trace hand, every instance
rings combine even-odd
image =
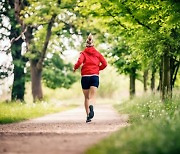
[[[75,72],[77,70],[73,68],[73,72]]]

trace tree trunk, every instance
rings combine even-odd
[[[16,26],[18,25],[18,23],[16,17],[15,19],[14,1],[8,1],[8,5],[12,7],[10,8],[9,9],[8,13],[8,17],[10,20],[11,28],[10,33],[10,37],[9,35],[10,40],[16,40],[12,42],[11,43],[11,52],[13,60],[14,68],[13,70],[14,78],[12,87],[11,100],[17,100],[24,101],[25,87],[25,75],[24,70],[25,64],[27,60],[21,55],[21,49],[22,43],[25,41],[21,38],[23,37],[19,37],[21,33],[21,28]]]
[[[31,65],[31,80],[32,84],[30,85],[32,85],[32,89],[33,101],[35,102],[37,100],[41,100],[43,97],[42,88],[41,81],[42,69],[38,69],[37,66],[37,61],[30,60],[32,61],[30,61]]]
[[[172,86],[171,91],[173,87],[174,89],[174,86],[176,79],[179,68],[180,64],[179,62],[176,66],[174,73],[174,75],[172,77],[171,85],[172,83],[171,88]]]
[[[135,94],[135,83],[136,73],[136,69],[133,68],[131,73],[130,74],[130,98],[133,98]]]
[[[174,87],[175,82],[179,67],[180,63],[180,62],[175,59],[171,57],[170,60],[170,65],[171,69],[170,67],[171,71],[171,91]]]
[[[24,101],[25,87],[25,75],[24,70],[25,64],[25,60],[21,55],[21,47],[23,40],[21,39],[17,40],[19,41],[14,42],[14,44],[12,46],[11,50],[14,66],[13,74],[14,74],[13,86],[12,87],[11,100],[17,100]]]
[[[170,58],[168,54],[168,52],[167,52],[163,55],[162,59],[163,57],[162,62],[163,62],[162,75],[162,97],[161,97],[163,101],[167,99],[168,99],[172,98],[171,83],[171,79],[170,70],[171,72],[170,67]]]
[[[151,89],[154,94],[155,86],[155,75],[156,71],[153,67],[152,69],[151,82]]]
[[[160,93],[161,96],[162,94],[162,77],[163,63],[163,57],[161,57],[161,61],[159,69],[159,84],[157,89]]]
[[[144,88],[144,92],[148,91],[147,90],[147,86],[148,74],[148,70],[145,70],[143,76]]]

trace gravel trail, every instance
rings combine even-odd
[[[95,111],[95,116],[91,123],[85,123],[86,117],[85,112],[83,106],[67,111],[61,112],[30,120],[18,123],[0,125],[0,153],[3,154],[83,154],[86,149],[94,144],[98,142],[120,128],[128,125],[127,123],[128,115],[120,115],[115,111],[111,105],[106,105],[101,104],[94,107]]]

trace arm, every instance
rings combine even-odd
[[[99,67],[100,70],[103,70],[107,65],[107,63],[104,57],[100,54],[100,59],[101,65]]]
[[[83,62],[85,58],[83,53],[81,53],[79,58],[75,65],[74,66],[74,71],[80,67],[80,66]]]

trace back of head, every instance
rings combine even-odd
[[[94,46],[93,43],[93,37],[91,33],[90,33],[86,41],[86,47],[90,47]]]

